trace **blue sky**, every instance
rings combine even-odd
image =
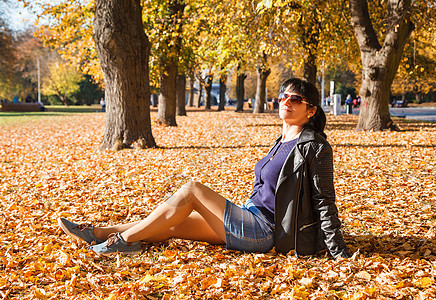
[[[33,25],[36,20],[35,14],[31,12],[26,8],[23,7],[23,4],[13,0],[7,4],[3,1],[0,0],[0,10],[1,10],[5,20],[9,26],[13,30],[24,30],[29,27]]]

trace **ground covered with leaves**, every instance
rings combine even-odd
[[[226,250],[224,246],[213,246],[206,243],[172,240],[165,243],[148,245],[142,255],[102,257],[88,251],[85,245],[70,238],[59,229],[56,220],[60,215],[76,222],[90,221],[97,225],[106,225],[141,219],[190,179],[200,181],[236,203],[243,203],[251,193],[254,165],[265,154],[281,130],[280,121],[275,114],[254,115],[250,113],[189,111],[187,117],[178,117],[176,128],[153,125],[153,133],[160,148],[154,149],[97,152],[104,125],[104,114],[92,113],[48,117],[0,127],[0,297],[8,299],[210,299],[436,299],[436,151],[436,124],[398,121],[403,132],[354,132],[357,116],[328,116],[327,134],[334,151],[335,179],[337,201],[346,241],[354,255],[352,259],[333,259],[325,254],[312,257],[297,258],[291,253],[286,256],[272,252],[265,254],[250,254]]]

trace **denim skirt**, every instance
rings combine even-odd
[[[237,205],[227,200],[225,208],[224,221],[226,240],[226,245],[227,249],[236,250],[247,252],[267,252],[273,248],[274,244],[274,226],[249,199],[244,205]]]

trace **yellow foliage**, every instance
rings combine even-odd
[[[72,67],[62,62],[53,62],[49,67],[49,72],[48,76],[44,80],[42,86],[42,90],[45,95],[54,95],[58,96],[64,103],[64,99],[76,92],[80,89],[79,83],[84,79],[83,75]]]

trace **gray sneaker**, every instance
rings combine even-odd
[[[104,241],[95,237],[94,233],[93,235],[93,230],[94,226],[93,225],[88,223],[82,224],[76,224],[67,220],[67,219],[60,217],[57,220],[62,230],[68,235],[76,239],[80,239],[88,243],[88,244],[92,244],[94,242],[98,244],[102,243]]]
[[[123,240],[120,233],[114,233],[109,236],[109,239],[104,242],[90,247],[88,248],[98,254],[105,255],[109,255],[114,253],[129,254],[135,254],[141,252],[142,248],[141,242],[127,242]]]

